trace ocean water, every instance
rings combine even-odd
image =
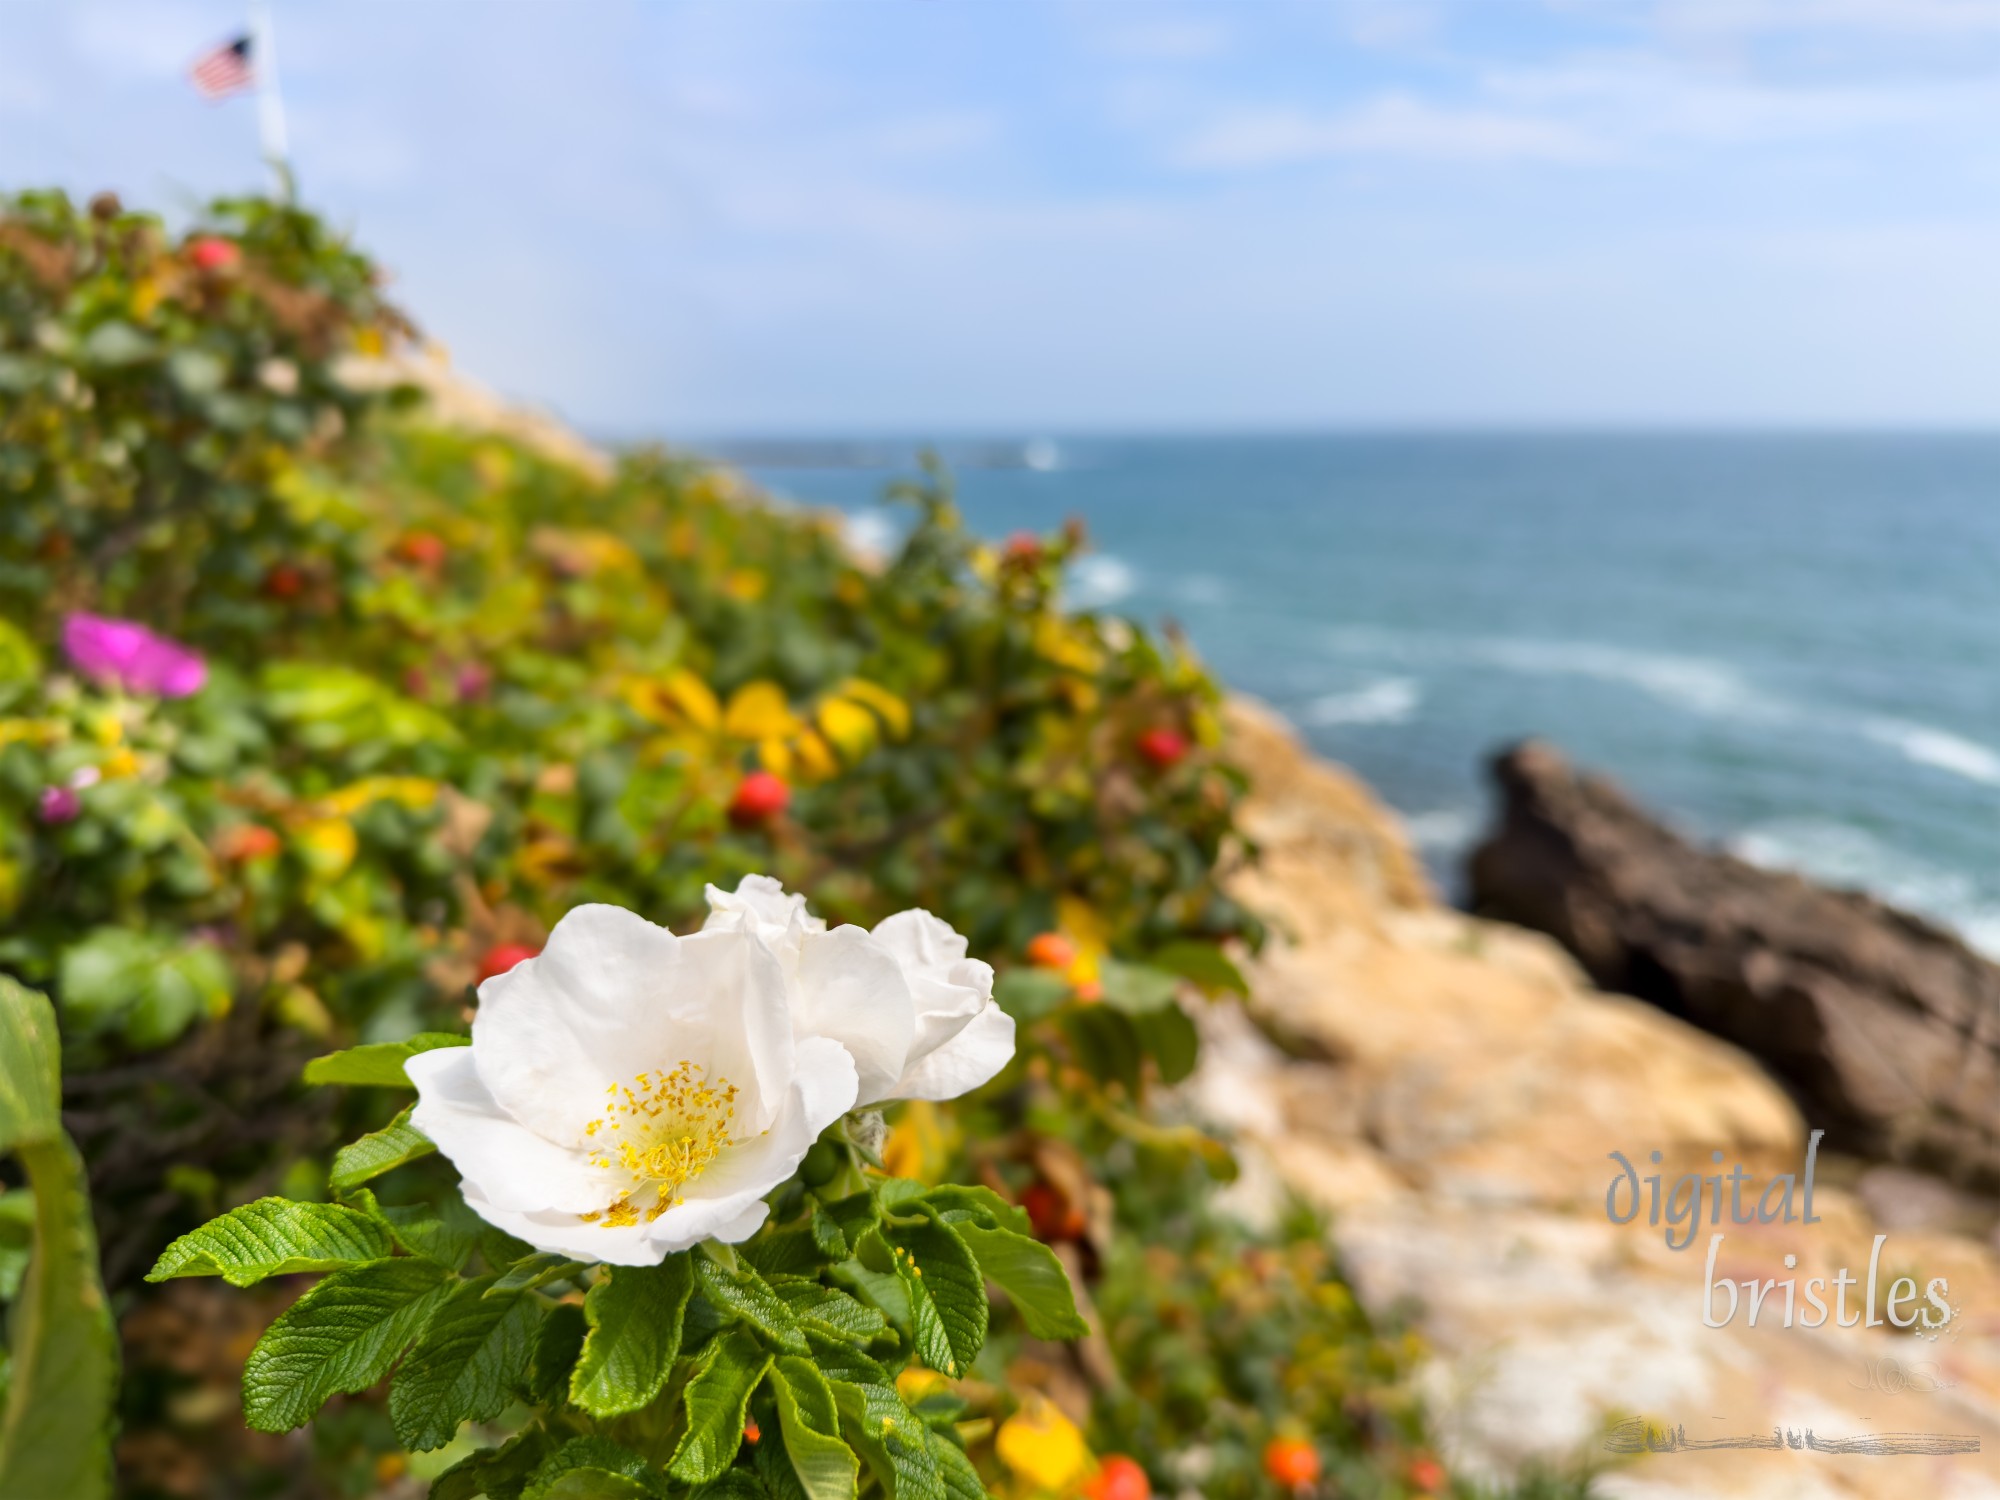
[[[1146,621],[1175,618],[1226,681],[1279,707],[1317,749],[1356,768],[1402,813],[1443,886],[1462,891],[1462,859],[1491,812],[1484,762],[1501,745],[1536,734],[1611,775],[1680,828],[1758,861],[1871,891],[1953,926],[2000,955],[2000,436],[1353,436],[943,442],[970,523],[993,536],[1082,516],[1098,549],[1077,569],[1074,598]],[[858,536],[882,542],[902,523],[877,497],[914,451],[908,443],[739,446],[733,453],[769,491],[846,512]]]

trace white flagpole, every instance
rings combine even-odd
[[[260,135],[263,155],[272,172],[279,200],[290,204],[294,195],[293,174],[289,163],[285,119],[280,91],[273,23],[266,0],[250,0],[251,58],[257,89]]]

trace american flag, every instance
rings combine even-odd
[[[246,33],[215,48],[198,59],[191,68],[192,81],[203,96],[211,100],[219,100],[255,87],[255,75],[251,60],[251,37]]]

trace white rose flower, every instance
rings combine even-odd
[[[802,1033],[794,1026],[786,964],[755,929],[718,929],[683,938],[618,907],[587,904],[562,918],[541,954],[481,984],[471,1046],[422,1052],[405,1065],[419,1095],[411,1120],[459,1170],[466,1202],[486,1221],[540,1249],[612,1264],[651,1265],[706,1238],[735,1243],[755,1232],[769,1212],[763,1196],[791,1175],[821,1132],[856,1104],[856,1063],[836,1038]],[[875,970],[844,974],[831,951],[821,983],[835,992],[869,981]]]
[[[750,875],[731,893],[709,885],[706,896],[712,911],[703,930],[756,932],[779,959],[793,990],[792,1013],[797,1038],[831,1037],[856,1059],[860,1106],[905,1099],[948,1100],[986,1082],[1003,1068],[1014,1052],[1014,1021],[992,1000],[993,972],[989,965],[967,957],[967,939],[929,912],[916,908],[888,917],[870,932],[852,925],[828,929],[824,921],[807,913],[805,897],[788,893],[770,876]]]

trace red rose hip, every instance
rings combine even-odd
[[[1135,748],[1141,757],[1157,770],[1166,770],[1180,762],[1190,750],[1190,744],[1186,737],[1178,731],[1164,726],[1157,726],[1140,733],[1135,742]]]
[[[768,771],[756,771],[748,774],[739,783],[727,808],[727,814],[731,822],[738,827],[753,827],[767,822],[784,812],[790,797],[790,788],[783,779]]]

